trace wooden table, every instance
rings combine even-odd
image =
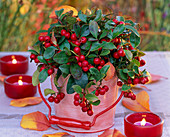
[[[148,91],[150,98],[150,108],[152,112],[156,113],[162,117],[165,121],[164,126],[163,137],[170,137],[170,52],[146,52],[146,56],[144,58],[147,62],[146,66],[147,70],[153,74],[157,74],[163,76],[168,77],[168,80],[162,80],[158,82],[153,84],[147,85],[148,88],[152,90],[153,91]],[[4,92],[4,87],[3,83],[0,83],[0,136],[3,137],[40,137],[44,134],[50,134],[58,132],[66,132],[60,129],[57,131],[53,129],[50,128],[46,131],[41,131],[43,132],[37,131],[24,129],[20,127],[20,122],[24,114],[27,114],[32,112],[39,111],[45,114],[47,114],[47,108],[44,103],[42,103],[38,105],[20,108],[9,106],[11,99],[6,96]],[[123,119],[126,114],[132,112],[124,107],[123,107],[121,103],[117,104],[115,119],[115,125],[111,128],[115,128],[119,130],[123,133],[124,133],[124,128]],[[71,134],[76,136],[77,137],[98,137],[96,136],[102,133],[102,132],[91,134],[79,134],[68,132]],[[0,52],[0,57],[1,57],[8,54],[18,54],[26,56],[29,56],[30,53],[26,52],[16,52],[12,53],[10,52]],[[36,68],[35,64],[30,62],[29,66],[29,70],[27,73],[28,75],[32,75]],[[49,87],[51,81],[47,80],[46,81],[43,85],[42,83],[42,88]],[[36,96],[40,96],[37,93]]]

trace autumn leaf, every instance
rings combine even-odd
[[[65,132],[57,132],[59,133],[49,134],[45,134],[41,137],[75,137]]]
[[[22,128],[34,130],[40,131],[44,131],[48,129],[50,126],[51,128],[51,126],[46,116],[42,113],[38,111],[36,112],[30,113],[23,116],[20,124]]]
[[[133,111],[139,112],[143,112],[150,111],[149,100],[149,96],[147,92],[146,91],[143,91],[139,92],[136,96],[136,100],[132,100],[129,98],[123,98],[122,103],[125,107]]]
[[[10,105],[12,106],[19,107],[23,107],[32,105],[36,105],[42,102],[42,101],[41,97],[25,97],[27,98],[17,99],[11,100]]]
[[[115,67],[109,62],[104,65],[107,66],[105,65],[110,65],[110,66],[106,74],[105,80],[108,81],[106,80],[112,79],[115,74]]]
[[[98,135],[98,137],[125,137],[119,130],[115,129],[109,129],[105,130],[101,135]]]
[[[157,82],[163,78],[163,79],[167,79],[169,78],[162,76],[153,74],[149,74],[151,75],[150,82],[149,80],[148,84],[151,83]]]
[[[4,79],[8,76],[0,76],[0,82],[4,82]]]

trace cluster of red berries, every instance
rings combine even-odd
[[[104,87],[100,87],[96,90],[95,94],[96,96],[103,95],[109,90],[109,87],[106,85],[102,86]]]
[[[132,92],[124,92],[124,97],[128,98],[132,98],[130,99],[134,100],[136,99],[136,95]]]
[[[98,65],[97,68],[100,72],[100,70],[105,64],[105,61],[99,58],[94,58],[94,60],[93,61],[95,65]]]
[[[50,75],[54,73],[54,68],[49,68],[47,72],[48,72],[48,75]],[[47,65],[43,64],[41,68],[40,67],[40,72],[45,69]],[[54,65],[54,67],[55,67],[55,66]]]
[[[119,21],[116,19],[111,20],[117,25],[124,24],[126,24],[122,21]]]
[[[52,103],[53,102],[57,103],[56,104],[60,103],[60,102],[65,96],[65,94],[61,92],[62,93],[58,93],[57,96],[51,95],[52,96],[48,97],[48,101]]]
[[[79,94],[77,92],[74,96],[74,102],[73,102],[75,106],[76,106],[80,105],[82,112],[87,112],[88,115],[91,116],[93,115],[92,105],[88,103],[86,98],[85,97],[81,98]]]
[[[144,66],[146,64],[145,60],[141,59],[141,58],[137,56],[134,58],[140,62],[140,67]]]
[[[55,43],[54,45],[53,42],[51,40],[50,36],[44,36],[46,37],[42,36],[38,36],[40,37],[38,38],[40,42],[45,42],[43,43],[45,48],[47,48],[51,46],[55,46],[56,47]],[[57,46],[58,46],[58,45],[57,44]]]
[[[125,56],[125,52],[124,52],[123,48],[120,48],[118,51],[113,53],[113,57],[117,59],[121,58],[119,57],[124,57]]]

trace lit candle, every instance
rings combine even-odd
[[[134,123],[134,125],[145,126],[150,126],[154,124],[151,123],[146,121],[144,117],[142,120],[143,121],[138,121]]]
[[[17,64],[17,59],[16,61],[15,56],[11,56],[12,60],[13,65],[14,64]]]

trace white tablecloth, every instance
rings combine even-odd
[[[165,121],[163,131],[163,137],[170,137],[170,82],[170,52],[146,52],[146,56],[144,58],[147,62],[146,66],[145,67],[149,72],[163,76],[168,77],[168,80],[164,80],[164,79],[158,82],[153,84],[147,85],[148,88],[152,90],[153,91],[148,91],[150,98],[150,107],[151,111],[161,116]],[[42,137],[43,134],[50,134],[58,132],[66,132],[66,131],[59,129],[60,130],[56,130],[49,128],[48,130],[44,131],[37,131],[24,129],[20,127],[20,122],[24,114],[27,114],[32,112],[39,111],[45,114],[47,114],[48,110],[44,103],[42,103],[38,105],[20,108],[9,106],[11,99],[6,96],[4,92],[4,87],[3,83],[0,83],[0,137]],[[111,128],[113,129],[115,128],[119,130],[124,134],[124,125],[123,120],[125,115],[128,113],[133,112],[123,107],[121,103],[117,104],[115,119],[115,125]],[[90,134],[82,134],[67,132],[78,137],[98,137],[96,136],[102,133],[102,132]],[[1,57],[8,54],[18,54],[26,56],[29,56],[30,53],[26,52],[13,52],[15,53],[7,52],[0,52],[0,57]],[[34,63],[30,63],[29,65],[29,69],[27,73],[28,75],[32,75],[36,68],[35,64]],[[51,81],[47,80],[46,81],[42,86],[43,90],[46,87],[50,87],[50,82]],[[36,96],[39,96],[37,92]],[[0,75],[2,75],[1,72]]]

